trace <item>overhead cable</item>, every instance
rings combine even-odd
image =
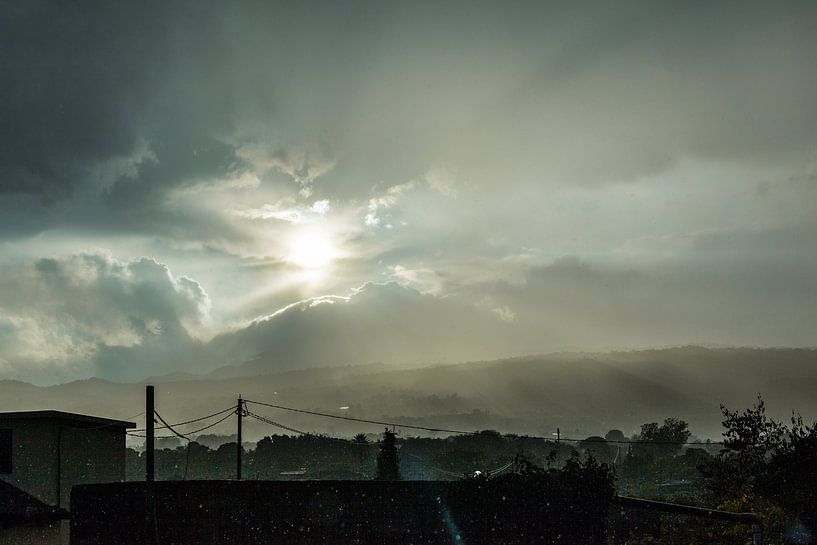
[[[473,434],[477,432],[441,428],[437,428],[420,426],[390,422],[350,417],[300,409],[273,404],[248,400],[244,400],[247,402],[293,412],[308,414],[325,417],[365,423],[376,424],[388,426],[429,431],[462,434]]]
[[[306,436],[312,437],[325,440],[338,441],[357,446],[371,446],[373,443],[363,443],[348,439],[315,434],[294,428],[280,423],[247,410],[245,414],[258,420],[279,428]]]
[[[192,435],[211,428],[223,422],[234,415],[232,413],[226,415],[222,418],[208,425],[198,429],[187,432],[187,434]],[[170,438],[181,435],[171,429],[175,435],[154,436],[158,439]],[[141,434],[133,433],[129,431],[127,435],[135,437],[145,438],[147,435]]]
[[[234,404],[233,406],[211,414],[190,420],[185,421],[172,424],[172,426],[180,426],[205,420],[235,410],[236,406]],[[159,426],[153,428],[155,429],[167,429],[171,425],[167,425],[163,426]],[[146,428],[139,428],[139,429],[130,430],[134,432],[139,432],[146,431]],[[193,433],[192,431],[187,433]]]
[[[428,431],[452,433],[464,435],[478,435],[481,431],[469,431],[413,425],[345,416],[290,407],[274,404],[250,400],[245,400],[245,403],[251,403],[288,411],[342,420],[383,425],[387,426]],[[714,445],[723,444],[723,442],[707,441],[709,442],[687,442],[665,441],[639,440],[605,440],[606,443],[619,444],[655,444],[678,445]],[[519,436],[537,439],[542,439],[550,441],[579,442],[586,441],[586,439],[564,438],[566,437],[557,438],[538,436]]]

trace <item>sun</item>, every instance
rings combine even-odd
[[[322,269],[329,265],[334,259],[338,257],[338,251],[332,242],[325,236],[319,233],[314,232],[310,232],[299,235],[293,238],[291,243],[287,260],[303,268],[312,269]]]

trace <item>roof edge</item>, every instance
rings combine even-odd
[[[123,420],[113,419],[108,418],[54,410],[39,410],[37,411],[24,411],[4,412],[0,413],[0,421],[4,421],[19,419],[47,419],[60,420],[83,424],[85,429],[91,429],[109,428],[116,428],[131,429],[136,427],[136,423]]]

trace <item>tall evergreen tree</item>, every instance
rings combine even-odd
[[[375,480],[394,481],[403,479],[400,474],[396,435],[386,428],[377,459],[377,463]]]

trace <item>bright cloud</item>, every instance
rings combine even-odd
[[[349,309],[378,309],[353,335],[332,337],[333,342],[374,346],[390,357],[417,349],[427,315],[441,308],[482,335],[499,326],[506,336],[478,345],[422,352],[437,357],[607,346],[647,346],[701,342],[816,345],[815,282],[817,275],[817,43],[815,3],[687,6],[682,10],[663,3],[476,3],[454,10],[437,3],[364,2],[356,10],[343,3],[245,4],[207,2],[195,17],[178,4],[21,2],[0,20],[0,57],[5,77],[0,110],[0,297],[0,377],[46,376],[46,368],[118,378],[147,376],[162,362],[195,367],[207,338],[232,333],[295,302],[313,301],[305,312],[287,312],[280,350],[332,364],[329,342],[313,354],[308,347],[331,317],[352,320]],[[383,323],[413,342],[371,340]],[[391,281],[388,289],[353,289]],[[377,360],[376,349],[358,353]],[[322,298],[337,293],[350,301]]]
[[[236,211],[237,215],[251,219],[274,219],[294,224],[303,224],[312,222],[328,213],[331,208],[329,200],[319,200],[314,202],[311,206],[298,205],[289,207],[285,207],[280,203],[273,205],[267,204],[259,208]]]

